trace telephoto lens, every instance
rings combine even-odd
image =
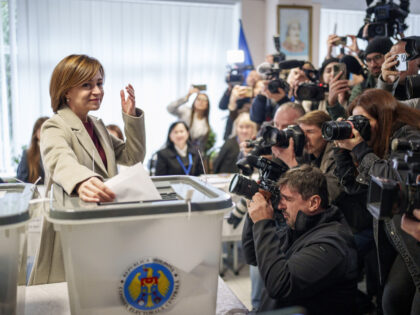
[[[254,181],[247,178],[246,177],[239,174],[235,174],[235,175],[231,181],[229,188],[229,192],[232,193],[243,196],[248,199],[251,200],[254,194],[256,194],[259,190],[259,185]]]
[[[334,140],[339,140],[348,139],[351,137],[352,133],[352,125],[347,121],[331,121],[323,123],[322,128],[322,136],[325,140],[329,141]]]
[[[365,141],[369,141],[371,136],[371,130],[369,120],[365,116],[361,115],[355,115],[349,117],[347,121],[331,121],[323,123],[322,128],[322,137],[328,141],[349,139],[353,137],[352,130],[354,128],[359,132],[361,136]]]

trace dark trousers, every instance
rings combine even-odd
[[[382,301],[383,313],[386,315],[415,315],[420,314],[420,293],[415,286],[411,276],[408,271],[407,268],[400,255],[397,255],[387,279],[383,293]]]

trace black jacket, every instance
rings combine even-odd
[[[240,151],[238,141],[236,136],[229,139],[225,142],[216,158],[213,163],[213,173],[217,174],[218,173],[237,173],[239,170],[236,164],[238,157]]]
[[[355,297],[357,286],[357,256],[353,236],[341,212],[335,207],[330,207],[325,211],[314,216],[307,216],[303,212],[299,212],[296,219],[296,228],[293,230],[288,227],[278,230],[274,220],[263,220],[253,224],[248,215],[245,224],[242,238],[246,260],[248,264],[257,265],[265,285],[259,311],[272,310],[294,305],[303,306],[308,310],[308,314],[355,314]]]
[[[165,148],[158,151],[157,154],[156,168],[155,175],[186,175],[182,167],[177,159],[177,153],[175,149],[169,148]],[[201,161],[197,151],[188,145],[187,156],[182,158],[181,159],[184,164],[185,168],[188,169],[189,163],[188,153],[191,154],[193,163],[190,173],[188,175],[194,176],[198,176],[204,173]]]
[[[374,225],[375,241],[377,242],[380,275],[382,284],[385,284],[390,270],[395,258],[396,251],[401,255],[411,275],[417,290],[420,290],[420,251],[416,240],[405,232],[401,230],[401,215],[394,215],[392,219],[379,220],[374,220]],[[398,176],[397,171],[393,168],[392,155],[387,159],[380,159],[366,143],[362,142],[355,147],[352,152],[358,164],[358,173],[357,178],[352,180],[350,176],[345,177],[345,183],[349,188],[356,192],[367,191],[370,183],[370,175],[383,178],[398,180]],[[410,126],[404,125],[395,131],[390,140],[403,138],[407,140],[420,140],[420,130]],[[350,166],[348,174],[354,173]]]

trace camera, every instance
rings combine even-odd
[[[419,57],[420,57],[420,36],[412,36],[404,38],[401,40],[406,42],[405,50],[407,54],[407,61],[413,60]]]
[[[420,98],[420,75],[412,75],[406,77],[405,86],[406,90],[406,94],[408,98],[408,99],[419,98]]]
[[[420,184],[417,183],[417,178],[420,173],[420,141],[416,141],[400,139],[394,139],[392,143],[392,151],[398,151],[400,157],[394,158],[390,161],[397,180],[386,178],[382,178],[371,175],[371,182],[369,188],[367,202],[367,208],[374,218],[379,219],[392,218],[393,215],[406,213],[411,216],[414,209],[420,208]]]
[[[258,156],[263,155],[270,155],[271,153],[271,147],[269,146],[265,146],[263,137],[257,137],[256,139],[252,140],[246,140],[246,147],[249,148],[253,148],[249,154],[250,155]]]
[[[368,30],[368,37],[371,38],[378,36],[391,37],[395,37],[406,30],[408,26],[404,22],[409,12],[408,8],[409,4],[409,0],[401,0],[399,5],[396,4],[391,0],[388,3],[384,0],[381,1],[374,6],[370,6],[373,0],[367,0],[368,7],[366,11],[365,23],[369,23]],[[374,15],[372,20],[372,14]]]
[[[297,125],[290,125],[283,130],[279,130],[275,127],[269,126],[264,127],[261,133],[263,140],[262,145],[266,147],[278,146],[284,148],[289,146],[289,140],[291,137],[294,141],[294,149],[296,156],[302,156],[303,150],[305,143],[305,136],[303,130]]]
[[[335,46],[342,45],[346,45],[347,43],[347,36],[341,36],[343,37],[338,37],[340,38],[333,43]]]
[[[256,167],[259,171],[259,178],[258,182],[251,180],[244,176],[239,174],[234,175],[229,186],[229,192],[243,196],[248,199],[252,199],[253,195],[258,192],[262,193],[266,199],[270,199],[274,208],[280,200],[280,193],[277,182],[281,175],[287,171],[288,167],[276,163],[265,158],[252,155],[249,155],[237,163],[238,168],[240,168],[244,174],[250,176]]]
[[[307,100],[315,102],[319,102],[325,98],[325,94],[328,90],[328,86],[321,83],[318,83],[313,82],[309,83],[303,83],[299,85],[296,91],[296,96],[299,101]]]
[[[226,83],[231,84],[232,86],[236,85],[240,85],[243,83],[244,79],[244,75],[243,75],[241,70],[237,68],[234,68],[229,70],[227,75],[226,76]]]
[[[273,63],[276,64],[277,64],[285,60],[286,58],[285,54],[281,52],[280,47],[281,47],[280,40],[280,36],[276,35],[274,36],[273,37],[274,45],[277,52],[276,54],[273,54]]]
[[[371,136],[371,129],[369,121],[365,116],[359,115],[351,116],[345,121],[331,121],[323,123],[322,128],[322,137],[328,141],[349,139],[353,137],[352,130],[354,128],[359,131],[360,134],[365,141],[369,141]]]
[[[278,90],[279,88],[283,89],[286,95],[288,94],[289,90],[289,85],[285,80],[279,79],[273,79],[275,80],[271,80],[268,84],[268,89],[270,92],[271,93],[276,94],[274,93],[279,93]]]

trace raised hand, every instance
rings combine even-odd
[[[340,80],[339,77],[341,76],[343,72],[341,70],[330,82],[329,86],[328,103],[331,106],[335,106],[337,102],[337,99],[342,105],[345,100],[345,93],[350,91],[348,80]]]
[[[133,86],[129,83],[125,88],[127,92],[127,98],[125,98],[125,94],[123,88],[120,92],[121,100],[121,104],[123,112],[127,114],[127,115],[136,116],[135,103],[135,92]]]
[[[381,67],[381,69],[382,79],[386,82],[391,84],[395,81],[399,74],[400,73],[394,69],[396,68],[394,68],[397,64],[398,63],[397,56],[392,54],[388,52],[385,56],[385,60]]]

